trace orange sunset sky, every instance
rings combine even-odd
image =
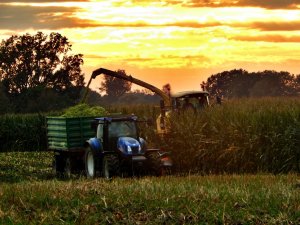
[[[14,34],[20,35],[26,33],[35,34],[38,30],[45,33],[58,32],[66,36],[73,45],[73,54],[82,53],[84,57],[84,64],[82,68],[87,80],[93,70],[102,67],[113,70],[122,69],[136,77],[159,87],[167,83],[171,84],[173,91],[180,91],[190,89],[199,89],[201,82],[211,75],[226,70],[242,68],[249,71],[275,70],[279,71],[283,70],[295,74],[300,74],[300,0],[153,0],[85,0],[61,1],[47,0],[0,0],[0,40],[5,39]],[[98,88],[100,84],[99,78],[93,85]]]

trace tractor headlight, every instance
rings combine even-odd
[[[132,150],[130,146],[128,144],[127,148],[127,152],[128,154],[132,154]]]

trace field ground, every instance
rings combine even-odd
[[[84,178],[76,178],[69,180],[56,180],[51,171],[51,153],[44,152],[40,153],[17,153],[0,153],[0,224],[300,224],[300,174],[275,175],[266,174],[254,175],[211,175],[203,176],[195,175],[159,177],[130,178],[116,178],[108,181],[101,178],[93,180],[88,180]]]

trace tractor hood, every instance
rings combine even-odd
[[[129,155],[135,155],[142,154],[144,153],[143,149],[141,145],[136,139],[129,137],[120,137],[118,140],[117,146],[119,150],[122,154]]]

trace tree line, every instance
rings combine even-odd
[[[17,112],[21,113],[44,112],[59,110],[75,104],[79,102],[84,91],[86,91],[83,74],[81,68],[84,62],[82,54],[71,54],[72,46],[67,37],[57,33],[46,34],[39,32],[33,35],[27,34],[19,35],[14,35],[0,43],[0,114]],[[266,71],[250,73],[241,69],[236,69],[212,75],[202,85],[203,89],[208,90],[212,96],[221,95],[228,98],[243,97],[284,96],[297,96],[300,92],[300,75],[294,75],[287,72]],[[92,104],[109,105],[113,104],[150,103],[158,103],[159,97],[145,90],[132,92],[130,82],[108,76],[104,76],[99,90],[105,93],[102,97],[99,92],[91,90],[89,95],[88,102]],[[125,70],[119,70],[116,72],[126,74]]]
[[[279,72],[271,70],[267,70],[260,72],[248,72],[242,69],[235,69],[230,71],[226,71],[216,74],[210,76],[207,81],[202,83],[202,87],[208,91],[209,91],[212,96],[216,96],[220,95],[229,98],[254,97],[264,97],[287,96],[300,96],[300,75],[294,75],[284,71]]]

